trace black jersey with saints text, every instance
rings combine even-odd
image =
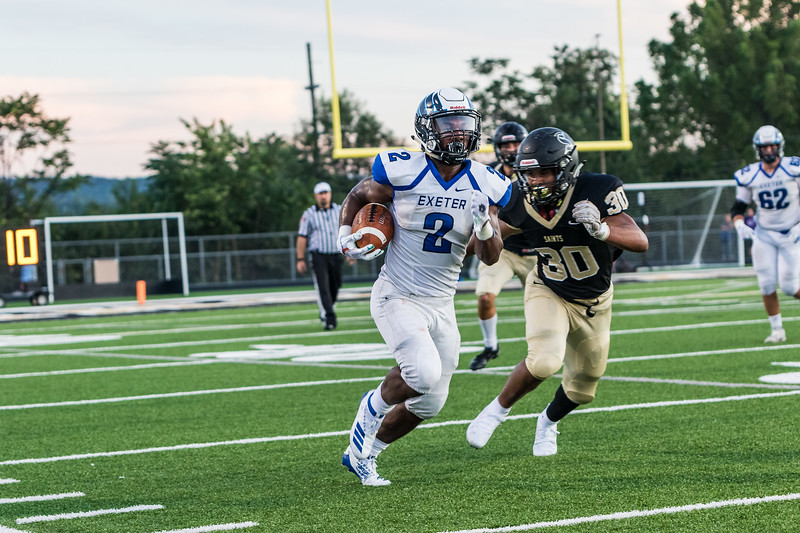
[[[620,179],[612,175],[586,172],[580,175],[564,197],[562,204],[550,220],[546,219],[519,194],[512,195],[511,200],[499,214],[501,219],[511,226],[521,229],[526,242],[526,247],[534,250],[539,257],[537,269],[539,278],[560,297],[569,300],[579,300],[595,298],[609,289],[613,262],[622,253],[621,249],[592,237],[581,223],[576,222],[571,215],[575,203],[582,200],[590,200],[599,209],[601,218],[618,214],[628,208],[628,202]]]
[[[534,255],[523,235],[519,234],[515,234],[508,237],[503,241],[504,249],[517,255],[524,256]],[[510,204],[514,198],[520,195],[519,187],[519,183],[515,176],[508,176],[512,181],[512,194]],[[500,173],[503,174],[501,163],[497,163],[494,168]],[[504,208],[500,208],[498,213],[502,213]]]
[[[507,238],[503,239],[503,248],[518,255],[535,255],[536,252],[534,252],[524,235],[520,234],[510,235]],[[511,184],[511,198],[505,208],[502,206],[496,214],[501,218],[504,210],[513,203],[515,198],[522,198],[522,194],[519,190],[519,180],[514,180]]]

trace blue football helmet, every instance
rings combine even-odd
[[[460,164],[472,153],[480,149],[481,117],[465,94],[455,88],[443,88],[428,95],[419,104],[415,118],[415,137],[424,152],[448,165]]]
[[[764,125],[757,130],[753,137],[752,144],[757,158],[767,163],[772,163],[778,158],[783,157],[784,153],[785,140],[781,132],[775,127],[771,125]],[[769,145],[775,145],[779,146],[777,154],[771,153],[762,153],[760,147]]]

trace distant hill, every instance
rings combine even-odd
[[[90,177],[88,182],[75,190],[59,195],[54,199],[59,216],[85,215],[88,205],[93,204],[108,207],[117,206],[112,193],[113,188],[120,183],[129,182],[134,182],[140,192],[147,188],[147,178],[133,178],[119,179],[99,177]]]

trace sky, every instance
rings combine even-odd
[[[138,0],[134,3],[99,0],[3,0],[3,60],[0,64],[0,98],[17,97],[26,91],[41,96],[41,110],[52,118],[70,118],[71,142],[68,147],[77,173],[116,178],[144,176],[151,145],[159,141],[176,141],[191,138],[181,121],[197,119],[203,124],[222,119],[232,126],[235,134],[259,138],[272,133],[289,136],[300,131],[302,121],[311,119],[307,42],[311,44],[311,66],[319,96],[332,96],[331,65],[325,0]],[[407,139],[413,131],[413,114],[422,97],[443,86],[461,87],[469,78],[469,58],[508,58],[512,69],[527,71],[538,65],[551,65],[554,46],[588,48],[597,45],[619,55],[616,0],[567,0],[546,2],[511,0],[444,2],[407,0],[403,3],[331,0],[336,88],[349,91],[396,136]],[[655,80],[646,45],[652,39],[669,42],[670,15],[676,11],[685,15],[689,0],[622,1],[622,23],[626,86],[630,89],[638,79]]]

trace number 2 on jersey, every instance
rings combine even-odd
[[[451,215],[444,213],[429,213],[425,218],[423,227],[427,230],[435,230],[434,233],[429,234],[425,237],[423,245],[423,251],[438,253],[450,253],[452,248],[452,243],[443,237],[454,227],[454,220]],[[442,224],[437,228],[439,222]]]

